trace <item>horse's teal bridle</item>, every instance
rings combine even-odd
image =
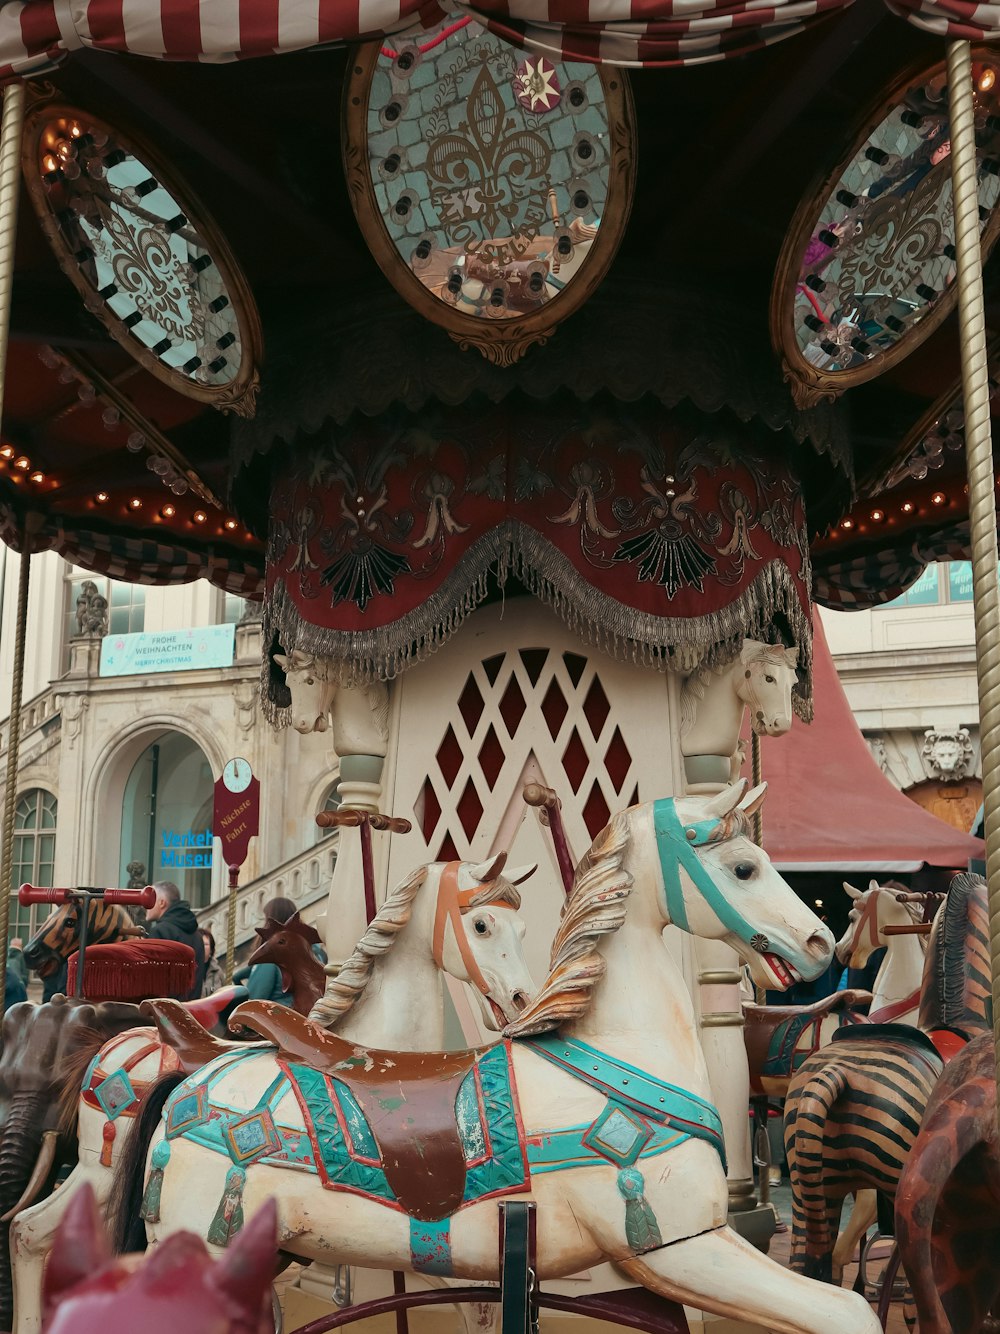
[[[661,799],[653,803],[654,828],[663,881],[667,912],[672,923],[686,931],[689,927],[680,874],[682,867],[722,924],[742,941],[755,949],[763,937],[763,933],[748,922],[724,895],[696,853],[696,848],[723,841],[723,821],[717,818],[683,824],[677,813],[674,799]]]

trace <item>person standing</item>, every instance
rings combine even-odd
[[[199,933],[202,939],[206,957],[205,976],[201,995],[206,997],[214,993],[224,985],[225,979],[224,971],[216,956],[216,946],[213,934],[207,928],[200,928]]]
[[[156,902],[147,912],[146,934],[149,938],[178,941],[194,949],[196,964],[195,984],[191,992],[185,999],[189,1000],[201,998],[206,972],[206,959],[204,943],[199,932],[197,920],[188,903],[181,898],[180,890],[174,882],[155,882],[153,888],[156,892]]]

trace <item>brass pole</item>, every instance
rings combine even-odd
[[[971,52],[968,41],[950,42],[947,53],[950,112],[951,162],[956,238],[956,255],[970,524],[983,780],[984,817],[990,927],[995,1047],[1000,1058],[1000,601],[995,482],[992,445],[984,307]]]
[[[2,418],[14,271],[21,168],[21,153],[25,100],[25,86],[19,82],[8,85],[3,94],[3,112],[0,124],[0,423]],[[7,759],[3,814],[3,834],[0,849],[0,998],[5,994],[6,970],[17,780],[19,753],[26,619],[30,569],[30,536],[25,524],[20,563],[11,704],[8,731]]]
[[[227,921],[227,943],[225,977],[225,981],[227,985],[231,984],[235,967],[235,959],[239,866],[230,866],[228,870],[229,880],[229,891]]]
[[[5,994],[7,950],[11,894],[14,888],[11,881],[21,722],[25,644],[25,632],[31,559],[28,533],[24,529],[24,547],[20,559],[10,714],[8,726],[7,753],[3,815],[3,838],[0,850],[0,954],[0,998]]]

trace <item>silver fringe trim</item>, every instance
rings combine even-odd
[[[807,722],[812,720],[812,624],[801,608],[795,578],[781,559],[768,563],[739,597],[723,608],[694,617],[663,617],[638,611],[594,588],[546,538],[518,520],[508,520],[478,541],[432,595],[415,610],[385,626],[363,631],[337,631],[305,621],[281,579],[265,594],[263,610],[263,644],[268,647],[276,636],[286,654],[299,648],[337,664],[336,678],[345,686],[392,679],[440,649],[486,598],[491,571],[503,586],[512,575],[520,579],[533,595],[552,609],[581,641],[617,660],[651,668],[689,673],[697,666],[721,667],[734,660],[746,638],[769,639],[776,617],[783,616],[799,649],[800,682],[792,698],[796,714]],[[274,727],[287,726],[290,713],[271,697],[269,660],[265,655],[261,672],[261,708]],[[808,567],[802,572],[808,588],[811,574]]]

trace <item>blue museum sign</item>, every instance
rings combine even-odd
[[[161,867],[182,868],[204,868],[212,866],[213,850],[213,836],[211,830],[206,828],[200,831],[188,830],[181,832],[165,829],[162,834],[163,845],[160,856]]]

